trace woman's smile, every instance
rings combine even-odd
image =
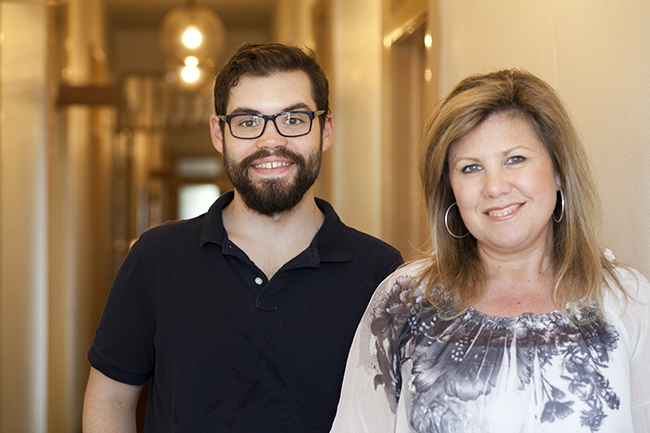
[[[525,203],[518,203],[520,204],[515,204],[501,208],[488,209],[484,212],[486,216],[494,220],[503,220],[508,219],[513,216],[518,212],[521,207],[525,205]]]

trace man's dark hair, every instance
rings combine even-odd
[[[237,51],[220,70],[216,77],[214,87],[214,93],[215,115],[225,115],[231,89],[236,86],[242,76],[247,75],[262,77],[278,72],[304,71],[311,81],[312,96],[316,104],[316,110],[325,110],[329,114],[329,87],[327,78],[317,62],[314,51],[308,48],[302,49],[298,47],[276,43],[255,44],[245,43],[239,47]],[[326,116],[320,116],[322,129]],[[223,130],[223,121],[219,121]]]

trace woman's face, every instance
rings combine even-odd
[[[450,147],[448,156],[451,184],[464,223],[470,232],[477,240],[480,253],[501,256],[531,252],[541,248],[549,249],[552,235],[551,217],[556,204],[556,193],[560,186],[559,177],[554,172],[552,160],[544,144],[539,140],[526,119],[511,114],[501,113],[489,117],[477,127],[465,135]]]

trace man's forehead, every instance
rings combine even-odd
[[[283,109],[296,106],[306,109],[314,110],[317,108],[312,94],[311,83],[307,74],[303,71],[284,71],[261,76],[246,74],[241,77],[236,86],[231,87],[227,108],[228,114],[234,110],[247,109],[255,109],[261,112],[265,109]]]

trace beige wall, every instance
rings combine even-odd
[[[650,1],[538,0],[439,0],[441,29],[440,94],[445,96],[453,85],[468,74],[508,67],[522,67],[548,81],[563,98],[589,152],[598,181],[604,209],[603,227],[604,243],[616,256],[650,276],[650,173],[647,169],[650,158],[650,17]]]
[[[312,32],[312,26],[311,11],[315,0],[277,0],[276,5],[274,41],[299,45],[305,45],[313,48],[314,42]]]
[[[86,82],[100,73],[104,42],[101,0],[71,0],[64,6],[47,6],[45,1],[0,3],[2,39],[1,50],[2,133],[0,159],[0,224],[2,245],[0,259],[0,432],[75,432],[81,429],[81,406],[89,367],[85,357],[97,319],[93,314],[98,296],[103,304],[108,287],[102,288],[97,256],[102,246],[98,227],[105,226],[106,194],[97,194],[107,186],[106,143],[98,126],[107,121],[100,111],[83,108],[57,109],[54,102],[60,78]]]
[[[335,121],[334,144],[328,152],[332,152],[333,205],[346,224],[376,236],[381,236],[381,158],[382,92],[382,2],[374,0],[333,0],[333,69],[332,110]]]
[[[46,11],[44,6],[29,4],[0,3],[1,25],[4,36],[1,46],[2,84],[2,97],[0,167],[0,234],[2,242],[0,257],[0,432],[45,432],[47,397],[47,301],[47,144],[44,132],[46,128]]]

